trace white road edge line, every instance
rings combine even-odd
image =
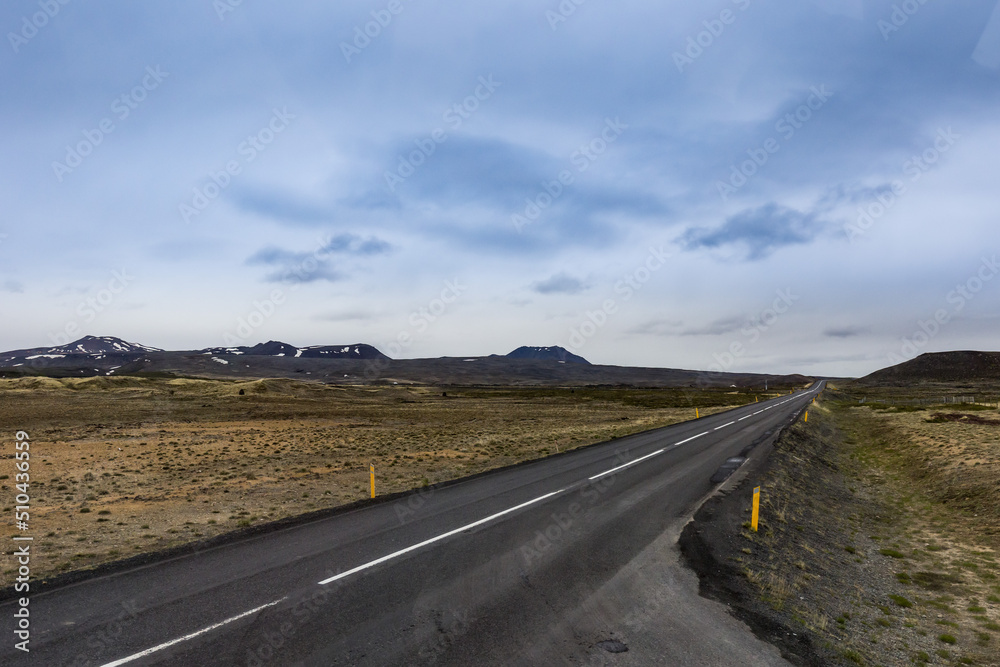
[[[742,417],[736,421],[741,421],[749,418],[753,415],[748,415],[743,417]]]
[[[100,667],[117,667],[154,653],[182,642],[187,641],[253,614],[266,608],[274,606],[288,599],[287,596],[278,600],[260,606],[195,632],[159,645],[109,663],[104,664]]]
[[[456,534],[483,524],[505,515],[562,493],[565,489],[561,489],[507,509],[487,517],[400,550],[318,582],[319,585],[325,585],[372,567]]]
[[[736,423],[735,421],[732,421],[728,423],[715,428],[716,431]]]
[[[664,452],[667,448],[663,448],[624,464],[590,477],[587,479],[590,481],[594,480],[617,471],[623,469]]]

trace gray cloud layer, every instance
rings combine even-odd
[[[743,339],[732,313],[760,313],[778,289],[796,286],[804,299],[756,340],[739,369],[856,373],[876,368],[977,269],[982,249],[995,242],[995,156],[1000,148],[999,10],[996,0],[927,4],[900,20],[891,0],[734,1],[585,3],[563,21],[550,19],[560,3],[512,0],[492,9],[434,1],[410,3],[372,38],[356,38],[384,5],[366,0],[284,5],[181,2],[159,5],[114,2],[64,5],[37,30],[27,30],[38,4],[6,3],[0,10],[7,43],[0,57],[4,146],[0,187],[9,205],[0,224],[0,286],[23,326],[1,335],[0,348],[37,345],[75,319],[78,297],[99,290],[123,265],[137,275],[128,292],[88,326],[160,347],[211,345],[270,290],[301,286],[258,335],[323,341],[391,339],[456,276],[474,285],[406,354],[490,353],[540,341],[566,343],[573,328],[613,297],[617,310],[580,352],[601,362],[706,367],[715,357],[720,333]],[[991,283],[924,349],[989,346],[989,339],[969,323],[1000,304]],[[637,283],[648,247],[672,246],[671,262]],[[159,304],[138,321],[125,312],[132,301]],[[358,320],[331,314],[374,313]],[[547,296],[526,303],[525,292]]]

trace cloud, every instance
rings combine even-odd
[[[552,203],[541,207],[546,211],[570,208],[577,214],[584,210],[600,212],[622,212],[646,215],[666,213],[666,207],[658,197],[646,191],[615,185],[608,181],[582,182],[587,174],[567,156],[555,157],[527,145],[504,140],[471,138],[456,136],[444,144],[397,189],[401,197],[455,204],[473,203],[496,208],[508,214],[523,211],[528,198],[537,199],[540,193],[547,193]],[[559,173],[567,170],[575,180],[563,187],[558,183]]]
[[[391,244],[375,237],[364,239],[352,234],[342,234],[332,238],[323,246],[322,251],[329,253],[343,253],[359,255],[373,255],[386,253],[392,248]]]
[[[6,292],[17,293],[22,293],[25,291],[24,286],[21,282],[14,280],[7,280],[0,284],[0,289]]]
[[[273,283],[300,284],[306,284],[319,281],[336,282],[345,279],[346,275],[324,265],[320,265],[313,270],[309,270],[302,264],[295,265],[270,272],[265,275],[265,281]]]
[[[166,261],[194,261],[208,259],[217,256],[225,246],[220,240],[208,238],[196,238],[198,239],[165,241],[156,243],[148,248],[149,255],[156,259]]]
[[[664,336],[677,335],[683,324],[682,320],[659,319],[654,319],[640,324],[629,329],[627,333],[632,334],[645,335]]]
[[[745,13],[728,1],[738,21],[680,72],[672,57],[718,16],[718,8],[697,3],[587,3],[553,31],[536,3],[517,0],[485,13],[471,3],[428,3],[402,17],[347,63],[339,45],[372,18],[361,3],[243,3],[220,22],[209,3],[92,3],[92,10],[58,18],[17,50],[16,67],[6,67],[0,109],[16,159],[4,162],[0,186],[7,196],[0,257],[31,267],[32,275],[7,272],[39,299],[7,338],[40,337],[106,280],[106,270],[137,251],[153,261],[139,291],[174,297],[134,312],[120,333],[194,345],[200,327],[222,331],[232,318],[214,304],[243,304],[248,286],[234,275],[328,285],[380,269],[364,300],[302,299],[271,328],[321,340],[332,324],[310,318],[360,308],[376,312],[375,323],[432,298],[420,290],[454,274],[478,280],[470,300],[492,306],[456,309],[420,342],[420,354],[449,354],[470,339],[492,347],[507,346],[504,322],[523,319],[545,339],[566,313],[553,313],[553,302],[610,291],[615,267],[632,266],[645,247],[684,239],[686,250],[638,294],[617,326],[635,328],[663,347],[619,346],[610,330],[587,344],[606,362],[680,364],[705,347],[743,338],[731,320],[763,285],[795,284],[819,299],[795,317],[837,352],[867,350],[883,326],[871,321],[872,298],[893,322],[919,319],[994,239],[1000,204],[988,175],[1000,145],[1000,10],[996,2],[926,3],[899,30],[885,35],[877,27],[902,0],[810,0],[800,3],[750,3]],[[908,195],[879,232],[851,247],[841,229],[895,180],[906,182]],[[815,345],[807,336],[762,335],[752,368],[783,367]],[[160,63],[172,74],[122,120],[107,105],[141,83],[145,65]],[[781,145],[737,193],[723,202],[716,186],[770,139]],[[58,178],[51,169],[107,116],[117,128],[78,167]],[[952,126],[962,139],[917,182],[903,165],[933,148],[938,128]],[[385,178],[440,126],[448,135],[411,175],[391,189]],[[178,226],[178,205],[207,190],[212,200],[193,226]],[[958,322],[935,344],[975,347],[988,338]],[[561,270],[590,286],[584,293],[542,292]],[[266,128],[272,108],[285,106],[297,117],[279,137]],[[470,98],[483,74],[504,82],[489,101]],[[630,126],[612,145],[598,138],[608,117]],[[179,19],[188,27],[183,50],[159,26]],[[441,114],[469,101],[479,109],[452,125]],[[821,108],[802,109],[815,85],[833,92]],[[541,201],[545,208],[518,233],[511,220]],[[564,169],[574,178],[549,204],[547,189]],[[8,2],[1,11],[16,33],[25,11]],[[885,360],[875,355],[869,361],[816,363],[854,371]],[[327,243],[309,235],[354,232],[313,258]],[[93,205],[105,183],[116,183],[116,198]],[[971,310],[999,311],[985,290]],[[601,151],[581,169],[573,158],[581,149]],[[847,336],[849,325],[868,325],[874,333]],[[197,307],[219,318],[185,317]],[[809,119],[777,128],[789,114]],[[248,155],[246,141],[268,141]]]
[[[748,261],[762,260],[781,247],[810,243],[827,228],[829,223],[821,219],[816,212],[802,212],[773,202],[754,209],[747,209],[728,218],[724,224],[714,229],[702,227],[690,228],[678,239],[687,251],[701,248],[716,249],[728,246],[743,246]]]
[[[322,321],[340,322],[347,321],[369,321],[375,319],[377,316],[374,312],[359,310],[348,311],[337,313],[331,313],[319,315],[315,318]]]
[[[425,236],[477,252],[509,254],[539,253],[569,246],[581,246],[606,249],[621,239],[620,228],[624,221],[635,219],[662,219],[671,211],[658,193],[648,191],[640,182],[620,183],[597,175],[600,163],[583,170],[571,161],[572,149],[562,156],[539,150],[534,143],[497,138],[454,135],[441,145],[400,182],[393,181],[391,193],[383,174],[398,174],[399,155],[413,152],[413,140],[426,138],[417,135],[391,144],[381,159],[381,170],[368,181],[378,183],[360,194],[338,199],[338,217],[380,216],[383,225],[405,224]],[[570,173],[571,184],[559,183],[559,174]],[[527,222],[519,229],[514,222],[514,215]],[[616,146],[619,156],[626,151]]]
[[[376,237],[363,238],[354,234],[347,233],[327,238],[312,252],[291,251],[275,246],[264,247],[245,261],[249,265],[280,266],[264,277],[269,282],[279,282],[303,284],[318,281],[336,282],[347,277],[344,273],[329,266],[329,258],[334,255],[364,257],[387,253],[392,249],[392,245],[385,241]]]
[[[716,335],[721,335],[734,332],[747,323],[747,318],[743,316],[733,316],[715,320],[708,324],[698,327],[690,327],[680,332],[680,335],[687,336]]]
[[[538,190],[543,179],[552,179],[564,166],[547,154],[521,144],[500,139],[485,139],[456,136],[441,146],[401,184],[395,190],[403,198],[431,199],[435,201],[456,204],[473,202],[507,208],[521,204],[524,197]],[[412,138],[392,147],[392,155],[412,151]],[[398,158],[393,158],[387,163],[394,166]]]
[[[846,327],[830,328],[823,331],[823,335],[827,337],[840,338],[849,338],[859,336],[870,332],[871,331],[870,327],[845,326]]]
[[[656,319],[648,321],[630,329],[628,333],[636,334],[662,336],[700,336],[707,335],[711,336],[727,334],[736,331],[746,323],[747,319],[743,316],[732,316],[713,321],[705,325],[684,327],[683,321],[668,319]]]
[[[868,204],[880,196],[886,196],[895,197],[891,183],[886,182],[875,186],[868,186],[842,183],[828,189],[819,200],[815,207],[816,212],[828,213],[842,205]]]
[[[239,190],[234,193],[234,203],[239,210],[275,219],[282,222],[305,223],[328,223],[334,216],[333,211],[328,207],[309,201],[297,196],[275,191],[264,191],[260,189],[253,190]]]
[[[585,290],[587,286],[583,281],[564,272],[560,272],[542,281],[537,282],[533,284],[532,289],[541,294],[577,294]]]

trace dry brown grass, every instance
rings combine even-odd
[[[40,577],[217,535],[240,527],[363,499],[368,496],[368,465],[375,463],[378,494],[405,490],[692,418],[696,404],[704,415],[753,399],[739,393],[638,390],[461,390],[420,387],[385,388],[329,386],[284,380],[241,382],[176,379],[160,380],[123,377],[61,380],[38,378],[0,381],[0,430],[10,440],[17,429],[29,432],[32,444],[31,527],[36,539],[31,571]],[[6,459],[0,468],[0,494],[7,518],[3,538],[13,534],[14,462]],[[0,586],[11,584],[12,570],[0,577]]]
[[[976,664],[996,664],[1000,657],[1000,502],[1000,428],[990,422],[996,412],[975,409],[970,420],[961,418],[962,406],[947,409],[948,419],[934,418],[939,409],[904,411],[852,408],[848,410],[858,442],[857,457],[870,468],[870,479],[884,487],[892,516],[882,534],[901,588],[903,608],[910,601],[914,608],[906,610],[909,621],[929,636],[946,632],[957,639],[949,657],[962,656]]]
[[[767,469],[753,483],[761,486],[760,532],[750,532],[744,522],[738,549],[726,554],[749,583],[748,609],[787,624],[792,632],[809,632],[814,646],[830,664],[892,665],[931,664],[1000,665],[1000,433],[999,427],[990,423],[997,411],[966,407],[980,419],[934,419],[938,406],[925,410],[873,409],[840,399],[838,392],[828,391],[818,405],[811,406],[808,424],[800,421],[785,432],[771,454]],[[741,509],[731,520],[750,517],[751,493],[746,485],[736,497]],[[716,544],[729,544],[728,538],[715,535]]]

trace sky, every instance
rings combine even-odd
[[[0,131],[4,137],[0,162],[0,350],[53,345],[88,335],[109,335],[169,350],[280,340],[296,345],[369,343],[397,358],[502,354],[522,345],[561,345],[597,364],[858,376],[929,351],[999,348],[1000,11],[998,1],[724,0],[703,2],[548,0],[466,3],[410,0],[268,3],[235,0],[151,2],[10,1],[0,7]]]

